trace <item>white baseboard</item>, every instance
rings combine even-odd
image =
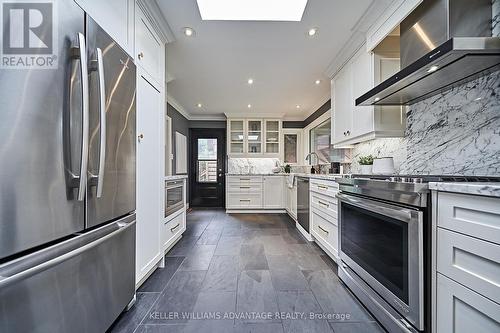
[[[303,228],[298,222],[296,222],[296,226],[299,231],[306,239],[307,240],[313,242],[311,241],[315,241],[314,240],[310,234],[306,231]]]
[[[247,213],[264,213],[262,214],[271,213],[275,213],[273,214],[280,213],[286,213],[286,210],[284,209],[264,210],[254,209],[226,209],[226,213],[230,214]]]

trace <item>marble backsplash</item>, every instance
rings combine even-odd
[[[378,139],[358,144],[353,150],[353,161],[352,170],[355,173],[360,171],[356,160],[361,156],[371,154],[377,157],[394,156],[396,172],[406,174],[446,174],[500,176],[500,72],[495,72],[410,106],[407,113],[407,126],[405,138],[383,139]]]
[[[227,172],[230,174],[267,174],[272,173],[272,169],[281,164],[279,158],[228,158],[228,165]]]

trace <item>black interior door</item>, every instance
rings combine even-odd
[[[225,129],[191,129],[191,162],[190,176],[191,180],[190,197],[190,207],[225,207],[225,193],[224,189],[225,165],[224,161],[225,151]]]

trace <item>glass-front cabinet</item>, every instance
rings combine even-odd
[[[247,156],[278,156],[281,152],[281,147],[282,143],[280,142],[282,125],[281,120],[271,119],[233,119],[229,118],[227,122],[228,126],[227,132],[228,138],[227,146],[229,156],[238,156],[242,157]]]
[[[247,154],[262,154],[262,120],[248,120],[247,127]]]
[[[245,120],[228,120],[228,138],[229,142],[228,147],[228,154],[244,154],[245,150],[244,151],[245,145]]]
[[[279,154],[280,152],[281,122],[278,120],[265,120],[265,153],[270,154]]]

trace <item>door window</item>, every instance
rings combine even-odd
[[[200,183],[217,183],[217,139],[213,138],[208,139],[206,138],[198,138],[197,141],[198,152],[197,169],[197,181]]]

